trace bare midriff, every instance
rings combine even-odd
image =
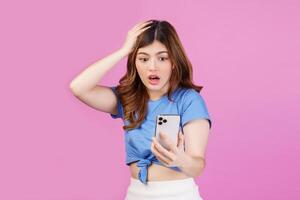
[[[163,166],[154,163],[150,163],[152,164],[148,167],[148,172],[147,181],[155,181],[174,180],[182,179],[191,178],[182,172],[176,171],[167,167]],[[131,177],[138,179],[138,174],[140,170],[138,166],[137,167],[137,162],[134,162],[129,165],[129,166],[131,174]]]

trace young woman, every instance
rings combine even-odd
[[[71,82],[70,87],[76,97],[88,105],[98,110],[109,113],[112,118],[122,118],[124,125],[126,152],[126,163],[129,167],[131,174],[130,182],[125,199],[130,200],[158,199],[169,200],[201,200],[198,186],[193,179],[202,173],[205,167],[205,151],[211,126],[211,119],[204,100],[199,93],[203,86],[195,86],[192,81],[192,66],[185,53],[183,47],[173,26],[166,21],[151,20],[137,24],[128,32],[126,40],[121,49],[94,63],[86,69]],[[180,115],[180,131],[178,135],[178,142],[176,145],[167,133],[160,133],[160,143],[155,137],[156,116],[159,114],[167,114]],[[99,81],[115,64],[127,55],[127,73],[120,79],[119,85],[110,87],[97,85]]]

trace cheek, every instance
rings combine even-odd
[[[135,63],[136,69],[139,74],[142,68],[138,63]]]
[[[147,75],[145,75],[146,73],[144,69],[143,71],[143,67],[136,65],[136,69],[138,74],[141,78],[143,78]]]
[[[162,73],[165,78],[169,78],[170,77],[172,73],[172,69],[170,68],[171,69],[166,69],[162,71]]]

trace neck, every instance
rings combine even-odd
[[[152,100],[156,100],[160,98],[168,92],[168,84],[166,84],[165,87],[164,87],[160,90],[148,90],[149,98]]]

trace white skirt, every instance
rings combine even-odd
[[[130,177],[130,183],[128,187],[126,195],[125,200],[203,200],[199,193],[199,189],[193,178],[189,178],[176,180],[158,181],[148,181],[146,186],[137,179]]]

